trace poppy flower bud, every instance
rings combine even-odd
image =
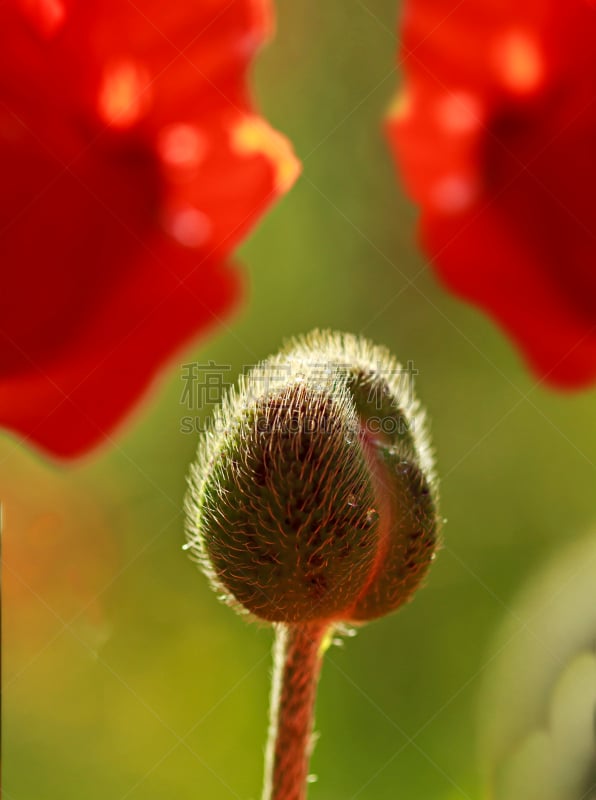
[[[189,547],[217,588],[231,604],[262,619],[277,623],[360,622],[388,614],[410,598],[430,566],[437,540],[436,481],[422,412],[412,393],[411,370],[403,370],[387,351],[353,335],[315,331],[255,367],[224,401],[199,449],[187,502]]]

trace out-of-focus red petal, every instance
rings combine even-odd
[[[402,28],[404,88],[390,114],[388,130],[409,195],[421,206],[421,239],[438,273],[454,292],[484,308],[511,333],[538,376],[555,385],[574,387],[596,380],[596,207],[592,198],[596,177],[596,162],[590,155],[596,135],[596,103],[593,96],[596,67],[593,44],[596,36],[596,8],[578,0],[563,5],[550,0],[462,3],[454,8],[445,3],[422,0],[407,3]]]
[[[57,455],[73,456],[104,440],[170,356],[195,335],[217,326],[237,303],[241,279],[225,262],[265,209],[295,181],[299,167],[288,143],[255,114],[248,97],[246,73],[256,50],[271,30],[270,4],[264,0],[213,0],[172,6],[153,0],[124,3],[106,0],[11,0],[0,8],[0,168],[3,177],[0,210],[0,423]]]
[[[163,366],[188,340],[190,336],[217,328],[239,299],[241,286],[238,272],[222,265],[199,261],[161,235],[157,240],[147,243],[148,252],[141,253],[136,273],[132,270],[117,292],[108,294],[104,302],[80,328],[68,349],[61,349],[53,358],[38,362],[31,361],[26,369],[6,378],[0,400],[0,417],[15,430],[52,453],[65,457],[79,455],[97,442],[105,440],[121,418],[122,411],[134,403]],[[144,280],[137,280],[140,272]]]

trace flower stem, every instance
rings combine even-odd
[[[276,638],[274,650],[274,665],[270,712],[270,721],[265,766],[265,780],[263,800],[306,800],[308,768],[312,745],[312,734],[316,689],[321,667],[323,643],[329,625],[320,623],[300,624],[280,624],[276,626]]]

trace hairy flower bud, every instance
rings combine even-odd
[[[189,546],[218,590],[222,591],[229,602],[265,620],[285,623],[363,621],[389,613],[407,600],[419,585],[433,557],[437,539],[436,487],[423,413],[413,395],[411,370],[404,370],[386,350],[349,334],[313,332],[255,367],[221,405],[200,448],[187,501]]]

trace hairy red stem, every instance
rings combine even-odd
[[[309,761],[312,748],[312,734],[316,689],[321,667],[323,640],[329,625],[318,623],[303,624],[279,624],[276,628],[276,640],[274,652],[274,668],[270,715],[270,723],[265,768],[265,783],[263,800],[306,800]]]

